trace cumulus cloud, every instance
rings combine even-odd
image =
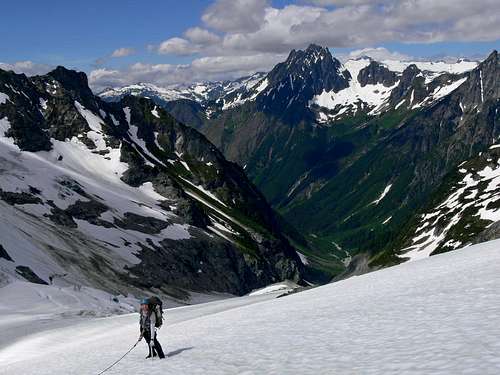
[[[273,54],[259,54],[246,56],[223,56],[203,57],[195,59],[189,64],[178,65],[172,64],[156,64],[136,63],[121,70],[101,68],[91,71],[89,75],[89,83],[95,92],[99,92],[108,87],[120,87],[141,82],[152,83],[162,87],[207,80],[218,80],[236,78],[252,74],[257,71],[268,71],[277,63],[285,59],[287,55]]]
[[[257,55],[239,56],[222,56],[204,57],[196,59],[190,65],[191,69],[199,75],[221,75],[229,74],[235,77],[253,73],[257,71],[268,71],[275,65],[286,58],[286,55],[278,54],[255,54]]]
[[[117,57],[115,58],[124,57],[131,55],[135,53],[135,50],[132,48],[128,48],[124,47],[122,48],[116,49],[111,55],[111,57]]]
[[[396,41],[408,43],[412,42],[429,43],[444,41],[480,41],[500,39],[500,2],[496,0],[479,0],[461,3],[458,7],[455,0],[312,0],[299,2],[299,5],[289,5],[282,7],[274,7],[267,0],[218,0],[206,9],[201,18],[206,27],[216,31],[222,35],[217,35],[206,29],[194,28],[187,30],[184,34],[185,40],[167,40],[169,53],[195,51],[205,55],[217,55],[282,52],[295,48],[302,48],[313,42],[332,47],[358,47]]]
[[[158,53],[163,54],[170,54],[181,55],[181,56],[185,55],[189,55],[198,52],[198,47],[194,44],[187,40],[183,38],[173,37],[161,43],[158,48]]]
[[[341,0],[304,0],[301,2],[311,4],[318,6],[339,6],[354,5],[371,4],[375,3],[382,4],[396,2],[393,0]]]
[[[225,32],[253,32],[258,30],[263,24],[265,11],[269,4],[267,0],[217,0],[215,3],[208,7],[202,16],[202,20],[208,27]]]
[[[208,45],[214,44],[220,41],[220,37],[214,33],[202,28],[198,27],[190,28],[184,33],[185,37],[195,44]]]
[[[88,77],[90,86],[97,92],[108,87],[119,87],[135,83],[142,82],[154,83],[160,85],[168,85],[180,81],[189,82],[190,78],[187,74],[183,74],[183,71],[186,71],[186,67],[182,65],[164,64],[155,64],[135,63],[122,70],[102,68],[96,69],[90,72]]]
[[[29,76],[45,74],[54,68],[53,66],[45,64],[41,64],[35,63],[31,61],[21,61],[10,64],[10,63],[0,63],[0,69],[5,70],[11,70],[19,74],[23,73]]]
[[[291,49],[301,49],[314,42],[334,49],[340,47],[355,48],[353,52],[340,57],[344,59],[367,55],[378,60],[392,59],[407,60],[410,56],[380,48],[365,48],[390,42],[417,43],[428,43],[448,41],[490,41],[500,39],[500,2],[496,0],[479,0],[463,2],[458,6],[454,0],[300,0],[293,4],[277,7],[269,0],[216,0],[203,12],[199,25],[187,29],[179,35],[166,40],[158,45],[147,47],[161,54],[196,55],[195,59],[187,66],[141,64],[120,70],[94,70],[91,81],[96,86],[101,86],[105,83],[126,84],[140,81],[153,82],[161,85],[207,79],[227,78],[270,68],[276,63],[283,60]]]

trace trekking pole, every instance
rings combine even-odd
[[[105,369],[103,370],[98,374],[96,375],[102,375],[102,374],[110,369],[118,363],[127,355],[136,347],[141,340],[141,337],[125,354],[112,364]]]

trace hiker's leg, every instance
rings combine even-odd
[[[144,331],[144,338],[146,342],[148,347],[149,353],[148,357],[151,357],[152,353],[151,348],[150,342],[151,344],[151,338],[150,333],[146,331],[145,333]]]
[[[158,354],[159,358],[165,358],[165,356],[162,348],[161,345],[157,339],[157,336],[155,332],[154,341],[154,345],[155,349]]]

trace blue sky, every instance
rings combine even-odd
[[[3,37],[0,52],[0,67],[23,71],[29,74],[40,73],[57,65],[63,65],[88,72],[91,85],[97,88],[112,85],[118,86],[139,81],[147,81],[161,85],[196,80],[236,76],[267,69],[283,59],[292,48],[305,48],[310,42],[325,45],[341,58],[354,56],[362,51],[367,54],[374,53],[378,58],[482,57],[499,46],[500,32],[500,1],[478,0],[457,5],[456,0],[299,0],[295,1],[247,0],[143,0],[29,1],[3,2],[0,32]]]
[[[0,24],[0,34],[9,36],[3,39],[0,54],[0,62],[11,62],[29,60],[49,64],[62,64],[74,66],[89,67],[99,58],[107,55],[123,45],[135,48],[145,53],[147,44],[157,43],[182,33],[188,26],[198,24],[202,12],[206,7],[206,2],[200,0],[164,1],[100,0],[73,1],[53,0],[48,1],[24,0],[2,3],[2,13],[9,17],[2,17]],[[161,60],[175,61],[175,56],[170,56]],[[156,54],[150,53],[148,59],[155,59]]]

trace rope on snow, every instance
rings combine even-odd
[[[127,355],[136,347],[141,340],[139,339],[124,355],[112,364],[105,369],[101,371],[98,375],[102,375],[102,374],[110,369],[118,363]]]

